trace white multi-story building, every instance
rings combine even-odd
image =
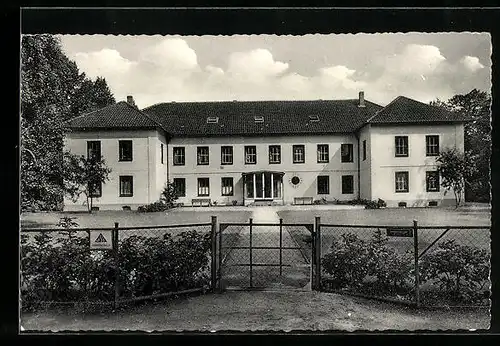
[[[158,200],[167,180],[174,183],[181,203],[187,206],[203,202],[246,205],[258,202],[282,204],[304,203],[323,198],[328,201],[363,199],[371,200],[384,199],[389,207],[442,205],[453,204],[453,193],[446,194],[439,182],[435,160],[441,149],[453,147],[464,151],[464,123],[467,119],[439,108],[400,96],[384,107],[365,100],[362,91],[357,99],[340,100],[292,101],[256,101],[161,103],[139,110],[129,95],[128,100],[73,119],[68,124],[71,130],[66,137],[65,147],[74,153],[84,155],[101,154],[112,171],[109,181],[96,189],[95,206],[101,209],[135,208]],[[65,200],[65,210],[86,209],[83,198],[76,202]]]

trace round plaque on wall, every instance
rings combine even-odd
[[[294,176],[290,179],[290,183],[295,187],[298,186],[301,182],[301,181],[300,177],[296,176]]]

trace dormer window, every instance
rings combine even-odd
[[[319,118],[318,115],[309,115],[309,120],[312,122],[319,122]]]
[[[262,116],[256,116],[254,117],[255,123],[263,123],[264,121],[264,117]]]
[[[207,123],[210,124],[217,124],[219,119],[218,117],[208,117],[207,119]]]

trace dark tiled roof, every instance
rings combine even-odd
[[[148,129],[161,128],[161,125],[157,123],[141,111],[126,102],[122,101],[117,103],[87,114],[71,119],[66,123],[69,128],[78,130],[93,129]]]
[[[373,124],[408,123],[425,123],[448,122],[461,122],[470,120],[466,117],[459,114],[447,111],[439,107],[429,105],[403,96],[399,96],[394,100],[382,109],[372,118],[368,122]]]
[[[250,101],[161,103],[142,109],[145,113],[158,122],[173,136],[209,136],[242,135],[314,134],[331,133],[352,133],[383,107],[365,100],[366,107],[357,107],[358,99],[354,100],[327,100],[305,101]],[[218,117],[218,123],[207,124],[207,117]],[[256,123],[254,117],[261,116],[265,119],[263,123]],[[315,122],[309,118],[314,115],[318,115],[319,121]]]

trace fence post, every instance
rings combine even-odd
[[[217,216],[212,216],[211,219],[211,288],[212,292],[215,292],[216,288],[217,274],[217,262],[216,258],[217,252],[217,240],[216,236],[217,228]]]
[[[222,248],[223,237],[222,233],[223,231],[219,224],[219,234],[218,263],[218,282],[217,289],[218,293],[222,293],[222,278],[223,252],[222,254],[223,246]]]
[[[114,292],[113,309],[116,309],[118,307],[119,291],[119,271],[118,248],[118,238],[119,240],[118,233],[119,223],[115,221],[114,228],[112,231],[112,242],[113,254],[115,266],[115,275]]]
[[[320,217],[315,217],[315,263],[316,269],[315,267],[316,272],[315,279],[315,285],[314,289],[318,291],[320,291],[321,287],[321,226]]]
[[[250,288],[254,287],[253,286],[253,279],[252,277],[253,273],[252,252],[252,228],[253,220],[251,217],[249,220],[249,251],[250,249],[249,256],[249,262],[250,274],[249,278]]]
[[[280,272],[280,276],[282,276],[282,236],[283,220],[284,219],[280,218],[279,223],[280,223],[279,228],[280,235],[279,242],[280,249],[279,250],[279,258]]]
[[[415,277],[415,302],[417,307],[419,307],[420,303],[419,290],[419,261],[418,256],[419,258],[418,239],[418,224],[417,220],[413,220],[413,229],[414,251],[414,255]]]

